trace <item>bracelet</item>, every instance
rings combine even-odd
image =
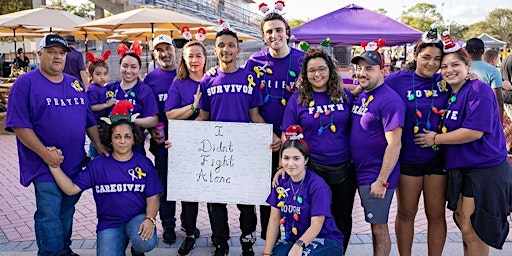
[[[149,220],[153,223],[153,227],[157,226],[156,225],[156,219],[154,218],[149,217],[145,217],[145,220]]]
[[[389,187],[389,183],[387,182],[383,182],[382,180],[378,179],[376,180],[379,181],[382,185],[384,188],[388,188]]]
[[[274,254],[272,253],[268,253],[264,252],[263,251],[262,256],[271,256]]]
[[[436,142],[436,136],[439,134],[436,133],[433,138],[433,146],[437,145]]]
[[[195,113],[199,110],[193,105],[195,104],[190,104],[190,109]]]

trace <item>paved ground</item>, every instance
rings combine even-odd
[[[0,179],[0,255],[35,255],[37,250],[33,226],[33,214],[35,210],[35,201],[32,186],[26,188],[20,185],[15,137],[11,135],[0,135],[0,170],[2,170],[2,179]],[[96,223],[95,206],[91,191],[84,192],[76,207],[76,212],[74,216],[73,247],[80,255],[95,255],[95,227]],[[353,233],[348,250],[347,255],[369,255],[372,251],[370,226],[364,220],[364,214],[357,195],[354,207]],[[205,204],[201,203],[197,226],[201,232],[201,237],[197,242],[197,246],[192,255],[208,255],[211,250],[208,239],[211,234],[208,217]],[[414,255],[426,255],[427,222],[423,210],[423,205],[421,202],[415,224]],[[462,255],[461,238],[459,231],[453,222],[451,216],[451,211],[447,211],[446,218],[448,225],[448,236],[444,255]],[[238,211],[234,205],[229,205],[230,218],[229,220],[232,238],[231,255],[240,255],[240,249],[238,238],[240,234],[238,226]],[[175,255],[182,240],[178,240],[174,245],[170,246],[159,241],[158,248],[146,255]],[[394,234],[394,221],[396,214],[396,199],[391,208],[389,223],[390,231],[393,240],[392,255],[398,255],[396,248]],[[504,251],[492,250],[490,255],[512,255],[512,237],[510,233]],[[256,251],[260,253],[264,249],[261,239],[257,242]],[[184,233],[177,228],[177,237],[183,237]],[[181,207],[177,205],[177,216],[179,216]],[[162,226],[158,225],[160,235]],[[256,230],[259,234],[260,227]],[[177,226],[181,225],[178,220]]]

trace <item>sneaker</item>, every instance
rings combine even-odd
[[[241,256],[255,256],[255,254],[252,245],[253,247],[253,243],[251,242],[242,242],[241,244],[242,250],[242,252]]]
[[[178,251],[178,255],[181,256],[185,256],[189,254],[191,250],[195,247],[195,238],[191,237],[186,237],[183,241]]]
[[[60,254],[60,256],[79,256],[79,255],[71,250],[68,251],[64,253]]]
[[[215,250],[213,255],[216,256],[225,256],[229,254],[229,247],[227,243],[222,243],[224,244],[217,245],[215,246]]]
[[[199,238],[200,236],[200,230],[197,228],[195,228],[194,233],[194,235],[193,233],[195,239]],[[182,226],[180,226],[180,230],[186,233],[186,229]]]
[[[165,228],[162,236],[163,242],[168,244],[172,244],[176,242],[176,234],[173,228]]]
[[[135,251],[133,247],[131,247],[131,255],[134,256],[145,256],[145,254],[143,253],[139,253]]]

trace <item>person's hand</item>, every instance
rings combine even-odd
[[[194,100],[193,104],[196,110],[197,109],[199,108],[199,104],[201,97],[202,93],[200,89],[200,87],[199,85],[194,96]]]
[[[141,224],[139,228],[138,233],[140,237],[143,241],[149,240],[153,235],[155,227],[152,221],[148,219],[145,219]]]
[[[97,145],[95,144],[96,149],[98,153],[98,154],[107,156],[109,155],[109,151],[108,151],[107,147],[106,147],[101,143],[100,143]]]
[[[284,179],[285,177],[286,172],[285,172],[284,168],[280,168],[279,171],[278,169],[272,180],[272,187],[274,188],[278,186],[279,184],[279,178]]]
[[[116,98],[111,98],[104,104],[108,107],[107,108],[112,106],[115,105],[116,101]]]
[[[510,81],[503,81],[503,89],[509,91],[511,91],[512,89],[512,85]]]
[[[155,128],[151,128],[150,130],[149,128],[151,135],[151,139],[155,141],[155,143],[159,145],[165,142],[165,134],[160,133],[160,131],[159,130]]]
[[[475,73],[468,73],[466,77],[466,80],[483,80]]]
[[[288,254],[288,256],[302,256],[303,248],[301,246],[294,244],[290,250]]]
[[[43,158],[44,161],[48,166],[56,168],[60,166],[64,159],[64,156],[62,155],[62,151],[53,146],[45,148],[47,149],[47,150],[44,155]]]
[[[281,146],[282,143],[280,138],[279,138],[274,132],[272,141],[270,145],[271,150],[275,152],[279,150]]]
[[[371,186],[370,195],[371,195],[377,198],[384,198],[386,193],[387,188],[378,180],[377,180],[371,184]]]
[[[165,148],[168,149],[172,147],[172,145],[171,141],[167,140],[165,142]]]
[[[218,66],[213,66],[215,67],[212,67],[208,70],[206,71],[205,75],[210,76],[215,76],[217,73]]]
[[[414,140],[415,144],[416,144],[423,148],[430,147],[434,146],[435,144],[434,140],[437,133],[433,131],[430,131],[426,129],[423,130],[424,133],[418,133],[413,136],[415,137]]]

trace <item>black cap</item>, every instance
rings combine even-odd
[[[356,66],[361,59],[362,59],[368,62],[369,64],[374,65],[379,65],[382,69],[383,67],[383,63],[381,55],[378,52],[374,51],[365,51],[360,55],[353,58],[352,57],[351,63],[356,64]]]
[[[23,53],[23,49],[22,48],[18,48],[17,50],[17,54],[19,54]]]
[[[76,44],[76,41],[74,36],[70,34],[68,35],[67,36],[66,34],[65,39],[68,43],[69,44]]]
[[[484,51],[484,43],[481,39],[477,38],[470,38],[465,44],[465,48],[468,52],[469,53],[483,53]]]
[[[66,40],[59,35],[55,34],[46,34],[39,44],[38,50],[39,52],[42,48],[46,48],[54,46],[60,46],[64,48],[65,48],[66,51],[69,52],[71,51]]]

